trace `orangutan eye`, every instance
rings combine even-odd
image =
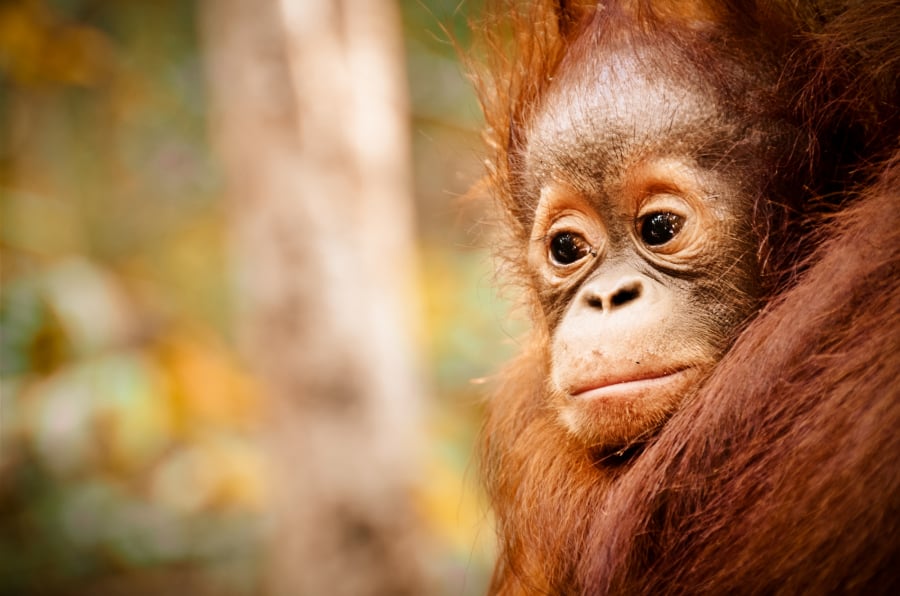
[[[591,246],[587,243],[583,237],[575,233],[569,232],[561,232],[552,237],[549,244],[549,251],[551,260],[556,264],[564,266],[574,263],[588,255],[593,253]]]
[[[662,245],[673,239],[683,227],[684,221],[683,217],[674,213],[668,212],[654,212],[643,217],[639,220],[640,234],[641,238],[646,245],[653,247]]]

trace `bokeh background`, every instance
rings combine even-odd
[[[254,594],[387,593],[394,588],[365,576],[373,565],[395,575],[396,559],[370,549],[366,565],[356,563],[351,552],[360,544],[404,542],[409,578],[398,584],[409,593],[479,594],[484,592],[494,553],[489,513],[480,495],[474,451],[487,378],[513,353],[521,326],[509,316],[509,301],[497,293],[489,250],[490,225],[476,182],[482,174],[479,107],[457,56],[470,45],[469,23],[480,11],[479,1],[413,0],[374,2],[397,26],[387,31],[399,53],[402,132],[400,187],[409,189],[411,244],[401,247],[412,266],[398,306],[413,322],[407,331],[412,355],[400,367],[415,389],[412,416],[378,418],[382,427],[397,420],[407,428],[367,429],[410,458],[388,465],[372,457],[374,481],[400,485],[383,508],[408,512],[403,531],[392,535],[391,525],[359,524],[346,550],[327,552],[330,563],[315,562],[315,535],[333,530],[293,525],[280,483],[328,484],[328,470],[350,470],[368,457],[367,447],[347,449],[360,441],[341,436],[357,427],[332,412],[317,448],[336,455],[327,460],[284,437],[315,435],[321,419],[299,399],[297,425],[270,402],[292,400],[292,389],[270,390],[281,381],[259,364],[269,349],[302,372],[318,356],[332,362],[328,338],[312,348],[300,332],[261,349],[269,331],[257,331],[262,293],[257,292],[255,236],[242,227],[255,208],[253,186],[239,170],[254,164],[229,156],[229,101],[244,91],[236,63],[232,94],[228,81],[235,54],[219,48],[245,27],[259,27],[254,13],[294,14],[300,25],[280,29],[288,44],[298,28],[328,29],[303,10],[328,0],[261,0],[247,13],[228,15],[241,0],[0,0],[0,445],[0,594]],[[330,565],[347,578],[358,573],[357,588],[329,591],[304,580]],[[403,206],[359,223],[403,230],[407,211]],[[339,233],[356,234],[355,222],[347,218],[314,263],[350,245]],[[316,277],[301,261],[283,276],[285,287]],[[307,224],[287,218],[279,233],[312,238]],[[316,521],[321,498],[294,502]],[[282,544],[301,533],[314,545],[297,551]],[[267,138],[248,131],[249,155]],[[301,122],[305,87],[294,96]],[[410,409],[402,400],[374,406]],[[277,36],[257,35],[264,44],[278,45]],[[341,43],[351,46],[363,36],[345,35]],[[315,296],[318,281],[300,287]],[[390,272],[395,259],[377,265]],[[326,464],[307,469],[311,458]],[[288,199],[302,205],[309,195]],[[289,562],[271,562],[289,552]]]

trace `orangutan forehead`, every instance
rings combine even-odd
[[[550,87],[530,128],[525,154],[525,167],[530,174],[540,177],[563,171],[569,176],[594,180],[611,176],[631,161],[650,156],[675,156],[700,159],[717,144],[716,139],[733,138],[735,132],[709,93],[705,93],[701,81],[676,81],[662,74],[656,65],[635,55],[612,54],[598,68],[591,64],[569,71]]]

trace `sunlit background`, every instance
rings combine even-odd
[[[264,546],[272,531],[267,511],[271,485],[260,440],[267,428],[263,391],[241,351],[235,321],[238,297],[232,271],[235,246],[230,241],[226,172],[211,133],[210,88],[199,6],[191,0],[2,0],[0,8],[0,373],[0,594],[265,594]],[[404,0],[400,3],[408,89],[416,239],[416,286],[410,300],[423,319],[415,344],[422,377],[422,444],[411,501],[426,535],[426,569],[436,594],[483,594],[492,561],[492,538],[487,509],[478,493],[477,466],[473,454],[485,388],[478,381],[494,372],[513,351],[517,328],[496,291],[479,202],[465,196],[481,174],[480,111],[457,55],[470,42],[468,25],[480,3],[455,0]]]

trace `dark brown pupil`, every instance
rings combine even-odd
[[[669,212],[659,212],[650,214],[642,219],[640,233],[642,239],[648,246],[656,246],[664,244],[670,241],[681,230],[683,223],[683,217]]]
[[[563,265],[571,264],[582,258],[589,252],[586,244],[583,239],[579,236],[570,232],[564,232],[556,235],[551,239],[550,246],[550,251],[552,259],[557,263]]]

